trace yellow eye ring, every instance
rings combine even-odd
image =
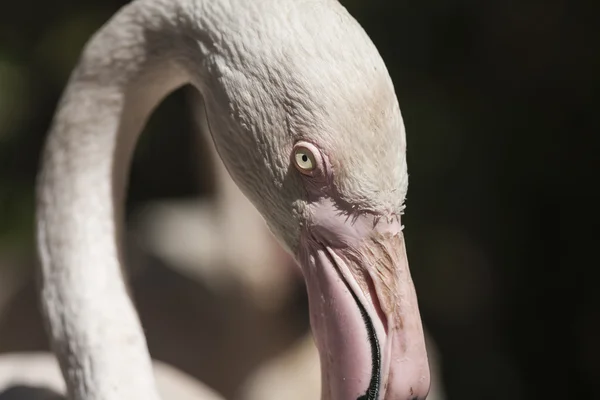
[[[302,172],[306,171],[307,172],[313,171],[316,167],[316,161],[314,156],[312,152],[308,149],[304,147],[297,147],[294,152],[294,160],[297,168]]]
[[[297,170],[304,175],[313,176],[316,171],[321,168],[321,162],[319,150],[312,144],[305,142],[299,142],[294,147],[292,156],[293,162]]]

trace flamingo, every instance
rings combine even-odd
[[[301,277],[292,257],[280,248],[266,226],[262,217],[233,181],[220,159],[211,137],[205,114],[201,113],[192,113],[196,128],[195,137],[209,161],[203,165],[205,175],[208,169],[213,176],[214,192],[210,199],[161,201],[146,206],[134,218],[133,229],[144,244],[174,267],[194,279],[207,285],[216,292],[226,292],[237,286],[256,309],[269,310],[283,309],[289,303],[289,297]],[[188,90],[188,100],[192,109],[203,110],[201,97]]]
[[[45,352],[31,352],[29,353],[11,353],[0,355],[0,400],[64,400],[65,385],[55,358]],[[189,400],[223,400],[216,393],[189,376],[164,363],[154,361],[153,366],[159,393],[166,399]]]
[[[85,400],[160,399],[145,339],[123,275],[122,216],[128,166],[138,134],[155,106],[170,92],[186,83],[198,88],[216,149],[234,181],[261,214],[274,235],[299,264],[307,287],[312,329],[320,357],[322,400],[409,400],[426,398],[430,378],[421,319],[407,260],[401,221],[408,182],[405,131],[393,85],[382,59],[365,32],[336,0],[255,0],[136,0],[121,9],[88,43],[62,97],[44,149],[37,189],[37,238],[40,261],[40,297],[48,332],[71,398]]]

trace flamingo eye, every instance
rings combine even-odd
[[[317,167],[317,164],[315,156],[312,151],[307,148],[303,146],[297,146],[294,151],[294,159],[296,168],[303,174],[310,175],[313,170]]]

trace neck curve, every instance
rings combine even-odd
[[[46,143],[37,188],[37,240],[41,264],[39,281],[42,309],[53,349],[58,358],[71,398],[79,400],[158,400],[151,362],[140,321],[130,298],[124,276],[123,253],[121,246],[123,201],[131,156],[139,134],[154,107],[173,90],[186,83],[198,83],[204,71],[195,71],[195,76],[188,73],[190,65],[202,69],[202,58],[210,55],[201,40],[211,35],[210,27],[197,26],[202,19],[192,13],[207,11],[203,1],[137,0],[121,9],[88,43],[62,97]]]

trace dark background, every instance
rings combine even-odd
[[[596,216],[599,204],[597,159],[600,128],[597,108],[600,78],[599,23],[600,3],[559,0],[534,1],[400,0],[343,1],[377,45],[393,77],[407,128],[410,183],[405,221],[409,256],[425,323],[440,349],[445,390],[449,400],[514,399],[600,399],[600,336],[597,280],[594,272],[600,265]],[[33,253],[33,185],[40,149],[60,94],[83,44],[125,1],[106,0],[27,2],[2,1],[0,5],[0,269],[9,267],[8,259],[28,262],[10,264],[12,268],[29,268]],[[131,211],[152,199],[200,196],[210,191],[210,177],[201,177],[198,155],[191,150],[192,132],[184,89],[170,96],[151,120],[135,158],[128,204]]]

